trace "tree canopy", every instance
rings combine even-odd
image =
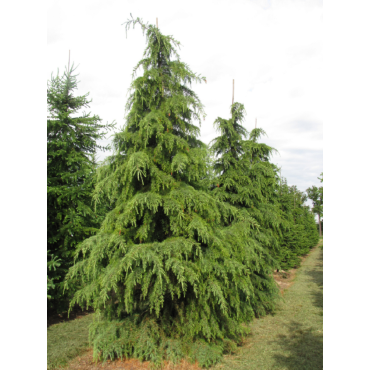
[[[141,60],[135,69],[143,67],[143,75],[133,80],[127,106],[128,113],[124,129],[115,135],[113,142],[115,152],[101,168],[104,173],[97,184],[95,194],[97,200],[101,193],[114,203],[114,209],[108,213],[97,234],[87,239],[77,247],[76,258],[81,257],[70,270],[66,282],[66,289],[70,280],[77,279],[83,287],[74,296],[71,304],[92,305],[98,313],[91,330],[95,356],[109,357],[129,355],[159,363],[166,357],[174,362],[186,356],[197,360],[205,367],[217,362],[225,349],[235,346],[232,342],[246,333],[244,323],[250,321],[256,313],[254,307],[271,306],[271,302],[264,302],[260,295],[269,290],[270,295],[278,293],[267,268],[268,255],[261,246],[250,237],[250,230],[259,226],[254,219],[231,204],[217,199],[199,184],[207,175],[207,148],[199,139],[199,127],[193,124],[204,115],[203,106],[190,87],[191,82],[202,82],[206,79],[195,74],[180,60],[176,50],[178,43],[171,37],[162,35],[156,27],[145,24],[139,19],[127,21],[127,26],[139,24],[146,33],[148,45]]]

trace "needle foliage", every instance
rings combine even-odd
[[[309,207],[305,205],[307,198],[306,194],[298,190],[296,186],[288,186],[286,178],[282,178],[279,188],[279,197],[281,210],[288,226],[283,230],[283,234],[280,242],[281,244],[279,259],[281,269],[286,270],[300,266],[301,261],[299,257],[308,253],[310,249],[314,247],[318,243],[319,235],[317,231],[313,213],[310,212]]]
[[[205,81],[205,78],[193,73],[185,63],[181,62],[177,50],[179,43],[171,36],[165,36],[155,26],[146,24],[139,19],[128,20],[126,28],[139,24],[146,35],[147,43],[143,58],[136,66],[127,105],[126,123],[122,131],[116,134],[113,141],[114,153],[98,170],[94,197],[98,203],[101,196],[110,200],[113,209],[106,216],[98,233],[78,245],[75,265],[70,269],[66,279],[66,290],[70,281],[78,280],[82,288],[74,294],[71,305],[93,306],[96,311],[96,318],[90,329],[90,339],[94,345],[94,357],[105,359],[124,356],[133,356],[159,366],[165,358],[175,363],[185,357],[207,367],[219,361],[224,351],[234,351],[237,344],[248,331],[246,324],[256,315],[256,309],[270,308],[275,286],[272,280],[270,258],[265,248],[250,236],[260,226],[247,211],[214,196],[207,188],[210,161],[207,147],[198,139],[200,122],[204,115],[203,106],[198,97],[191,89],[191,83]],[[135,77],[140,67],[143,76]]]
[[[318,219],[319,232],[320,238],[322,235],[322,224],[321,220],[323,216],[323,186],[318,187],[314,186],[312,186],[306,190],[308,198],[313,202],[313,210],[312,208],[313,213],[317,215]],[[323,181],[323,173],[321,173],[319,179],[322,184]]]
[[[47,122],[47,228],[48,272],[47,278],[48,302],[48,313],[62,311],[68,309],[69,299],[69,294],[63,291],[63,280],[69,267],[73,264],[73,257],[76,245],[97,231],[103,218],[104,212],[100,207],[96,210],[92,209],[93,178],[96,168],[95,154],[98,149],[103,150],[108,148],[97,144],[98,140],[104,138],[106,134],[115,124],[103,125],[99,116],[86,113],[80,110],[89,107],[88,94],[76,97],[77,81],[76,69],[73,65],[65,70],[64,74],[54,76],[48,81],[47,96],[48,117]]]
[[[215,157],[214,166],[215,176],[212,180],[212,193],[217,199],[227,202],[240,209],[246,210],[251,217],[257,221],[259,227],[251,230],[251,236],[268,255],[266,268],[287,269],[300,265],[300,257],[306,253],[319,242],[312,214],[304,204],[307,199],[305,194],[298,191],[295,186],[289,187],[285,179],[279,183],[278,167],[270,162],[271,156],[277,151],[259,140],[267,133],[261,128],[256,128],[248,132],[242,125],[246,113],[243,104],[235,103],[231,106],[231,119],[217,118],[214,125],[220,135],[211,142],[211,151]],[[268,287],[266,291],[258,292],[261,296],[261,301],[254,305],[254,309],[257,314],[265,314],[265,305],[270,305],[273,300]],[[266,274],[266,288],[268,279],[268,274]],[[258,286],[255,281],[254,286]]]
[[[214,123],[215,129],[221,134],[211,142],[211,151],[215,157],[214,166],[215,177],[213,181],[212,192],[216,199],[231,204],[244,212],[257,221],[259,227],[251,229],[250,235],[262,252],[263,268],[252,272],[251,277],[255,291],[255,299],[252,304],[256,315],[263,315],[268,311],[274,310],[275,284],[271,277],[271,272],[277,265],[277,261],[274,257],[278,255],[279,248],[278,239],[281,221],[277,204],[276,187],[277,189],[276,166],[268,161],[275,150],[264,143],[257,143],[260,136],[265,134],[262,129],[257,128],[249,132],[242,125],[246,112],[243,104],[235,102],[231,107],[231,119],[225,119],[218,117]]]

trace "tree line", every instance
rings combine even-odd
[[[177,50],[179,43],[171,36],[163,35],[158,28],[137,18],[126,22],[127,29],[138,24],[146,35],[147,46],[133,73],[142,68],[143,74],[132,81],[126,107],[126,121],[122,130],[114,134],[110,146],[99,146],[98,141],[106,136],[115,124],[103,124],[98,116],[80,112],[89,105],[88,95],[76,96],[77,78],[74,65],[48,81],[47,98],[49,116],[47,122],[47,202],[48,208],[47,245],[47,283],[48,313],[60,312],[78,306],[95,309],[95,319],[90,328],[90,338],[94,347],[94,357],[104,359],[130,355],[159,365],[166,359],[175,362],[187,358],[207,367],[218,362],[224,352],[233,352],[249,330],[246,324],[254,318],[274,311],[279,294],[271,272],[299,266],[300,258],[316,245],[319,238],[313,213],[322,216],[322,187],[301,192],[279,175],[279,168],[270,161],[275,149],[263,143],[264,129],[258,128],[248,131],[242,126],[246,113],[243,103],[232,103],[229,118],[216,118],[214,125],[218,135],[208,146],[201,141],[199,124],[204,116],[204,106],[191,87],[191,83],[204,83],[206,78],[195,73],[181,60]],[[97,150],[111,150],[112,154],[98,164],[95,158]],[[314,202],[313,212],[304,204],[309,196]]]

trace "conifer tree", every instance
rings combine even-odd
[[[280,204],[283,216],[287,223],[285,228],[283,231],[283,236],[280,241],[281,246],[279,258],[280,266],[282,270],[287,270],[299,265],[300,261],[299,257],[301,254],[301,229],[296,224],[294,218],[294,202],[292,189],[288,185],[286,179],[282,177],[279,190],[280,200]]]
[[[309,210],[304,204],[307,199],[306,195],[298,190],[296,186],[288,186],[286,179],[282,178],[279,190],[280,202],[280,206],[287,224],[283,231],[283,236],[280,241],[281,245],[279,259],[281,269],[286,270],[300,266],[300,257],[308,253],[310,249],[316,245],[318,240],[318,235],[312,213]]]
[[[215,126],[221,135],[213,140],[211,149],[216,156],[214,167],[216,175],[213,186],[213,193],[217,198],[244,209],[257,221],[259,228],[251,230],[251,235],[269,254],[273,258],[274,262],[271,266],[278,269],[288,269],[300,264],[299,256],[305,255],[316,243],[316,234],[312,228],[312,216],[303,204],[306,199],[305,195],[298,191],[296,187],[288,187],[285,179],[279,187],[278,167],[269,161],[275,150],[267,145],[257,141],[266,133],[260,128],[255,128],[249,134],[242,124],[245,113],[244,105],[236,103],[231,106],[231,116],[229,120],[217,118],[215,122]],[[269,298],[265,302],[272,302]],[[254,310],[259,312],[259,308]]]
[[[313,213],[312,213],[307,205],[303,205],[302,208],[302,215],[301,219],[300,219],[304,227],[304,229],[306,233],[308,242],[307,244],[309,248],[310,249],[317,245],[317,244],[319,240],[319,235],[317,231],[316,225]]]
[[[311,199],[313,203],[313,206],[312,211],[317,215],[318,219],[319,233],[320,237],[322,236],[321,223],[321,219],[323,215],[323,186],[317,187],[316,186],[312,186],[306,190],[309,199]],[[322,183],[323,181],[323,174],[322,172],[319,178],[318,176],[318,178]]]
[[[318,241],[318,235],[313,215],[309,210],[309,207],[304,203],[308,200],[307,194],[298,190],[296,186],[291,186],[290,189],[291,196],[293,197],[293,213],[295,225],[296,224],[301,226],[302,234],[300,244],[300,250],[299,254],[303,255],[308,253],[310,249],[316,245]]]
[[[257,142],[258,138],[265,133],[261,128],[253,129],[249,134],[242,124],[245,114],[244,104],[234,103],[231,107],[231,118],[227,120],[218,117],[213,125],[221,135],[215,138],[211,143],[211,149],[216,157],[214,165],[215,177],[212,192],[218,200],[227,202],[240,209],[247,210],[247,214],[257,221],[259,227],[251,230],[251,238],[263,249],[265,263],[261,271],[256,271],[251,275],[256,294],[256,299],[253,305],[256,315],[265,315],[266,309],[271,310],[275,289],[275,285],[271,278],[270,273],[277,263],[274,259],[278,253],[279,247],[278,243],[279,227],[281,223],[277,202],[276,192],[277,184],[276,174],[277,168],[268,161],[274,149],[262,143]]]
[[[63,292],[62,282],[68,269],[73,263],[73,256],[76,245],[87,237],[93,235],[99,227],[104,212],[95,212],[91,209],[93,185],[93,176],[97,165],[94,157],[97,149],[104,150],[108,148],[98,145],[97,141],[105,136],[106,130],[112,128],[114,124],[106,125],[100,124],[101,120],[98,116],[85,113],[80,110],[89,106],[88,94],[81,96],[75,96],[74,92],[77,88],[77,76],[75,72],[76,67],[72,66],[66,69],[63,75],[52,76],[48,82],[47,95],[47,104],[49,116],[47,120],[47,222],[48,276],[48,312],[59,311],[69,308],[68,298]]]
[[[266,132],[261,128],[256,128],[252,130],[246,143],[247,149],[245,157],[250,161],[250,169],[248,175],[253,185],[250,194],[249,213],[255,218],[262,228],[254,237],[269,249],[271,254],[275,259],[280,253],[279,239],[281,235],[281,231],[285,224],[279,208],[278,187],[278,167],[274,164],[270,162],[272,155],[278,151],[264,143],[258,141],[264,136],[266,136]]]
[[[105,218],[99,232],[79,245],[76,257],[83,256],[69,271],[66,281],[67,290],[70,279],[78,279],[83,287],[75,293],[71,304],[93,306],[96,311],[95,320],[89,331],[94,347],[94,356],[105,359],[117,356],[132,356],[158,364],[165,358],[174,362],[184,357],[199,361],[201,366],[210,366],[220,359],[223,351],[235,349],[235,344],[247,331],[243,323],[250,321],[254,315],[252,303],[256,295],[251,275],[260,273],[261,284],[265,285],[265,253],[249,236],[252,227],[258,227],[253,219],[228,203],[217,200],[205,190],[209,168],[207,147],[198,138],[200,129],[195,123],[204,116],[203,106],[197,96],[191,89],[191,83],[205,81],[204,77],[195,74],[180,59],[176,49],[180,45],[173,37],[163,35],[158,28],[144,23],[138,18],[126,22],[127,28],[138,23],[148,39],[143,58],[134,69],[142,68],[143,75],[133,79],[130,96],[126,107],[128,112],[123,130],[115,135],[113,145],[115,152],[98,171],[99,180],[95,190],[96,202],[104,195],[109,199],[114,208]]]

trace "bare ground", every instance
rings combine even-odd
[[[112,361],[108,361],[104,363],[100,362],[97,363],[93,361],[93,351],[90,349],[86,354],[77,358],[70,362],[67,369],[72,370],[96,370],[101,369],[112,370],[116,370],[120,369],[125,370],[149,370],[150,366],[148,361],[142,362],[136,359],[119,359]],[[198,370],[202,369],[195,363],[194,365],[183,360],[181,363],[174,365],[170,363],[165,363],[165,366],[161,369],[166,370]]]

